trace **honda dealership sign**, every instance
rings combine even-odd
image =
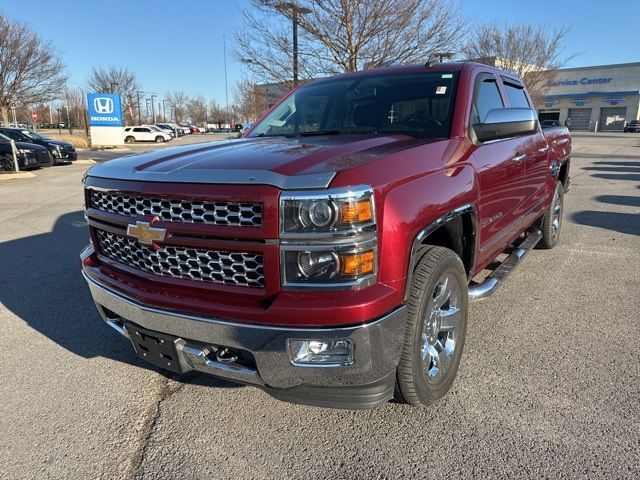
[[[122,112],[120,96],[116,94],[88,93],[87,98],[89,126],[122,126]]]

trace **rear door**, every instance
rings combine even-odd
[[[521,211],[516,213],[519,217],[538,210],[543,206],[546,189],[546,183],[549,173],[549,161],[550,149],[540,126],[535,134],[523,136],[515,140],[518,152],[526,156],[522,161],[524,168],[523,190],[524,198]],[[532,108],[531,102],[527,95],[523,85],[519,82],[513,79],[502,77],[503,86],[510,108]]]
[[[480,185],[480,194],[478,218],[480,241],[478,263],[482,264],[495,258],[497,250],[501,250],[510,238],[510,233],[515,227],[521,211],[524,198],[523,188],[524,178],[524,154],[521,150],[521,141],[517,137],[480,143],[473,155]],[[476,78],[470,120],[471,124],[483,122],[489,110],[507,107],[497,78],[491,73],[480,73]]]

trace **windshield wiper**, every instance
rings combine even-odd
[[[342,133],[340,130],[335,129],[333,130],[315,131],[311,131],[299,132],[298,135],[301,136],[313,136],[332,135],[336,135]]]

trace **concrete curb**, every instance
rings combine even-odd
[[[2,174],[0,176],[0,181],[9,180],[14,180],[19,179],[36,177],[37,176],[33,173],[29,172],[16,172],[18,173]]]
[[[75,165],[92,165],[97,164],[95,163],[97,162],[92,159],[80,159],[73,161],[74,166]]]

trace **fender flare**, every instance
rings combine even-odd
[[[404,299],[407,300],[410,285],[415,267],[420,260],[417,255],[417,253],[425,238],[450,221],[460,216],[471,213],[471,223],[474,246],[471,253],[470,266],[468,276],[469,281],[475,262],[475,256],[477,248],[478,235],[477,234],[477,212],[475,207],[472,203],[467,203],[438,218],[417,233],[412,244],[407,270],[407,275],[405,285]]]

